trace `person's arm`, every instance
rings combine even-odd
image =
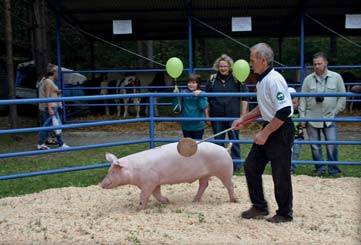
[[[361,85],[354,85],[353,87],[352,85],[351,92],[356,93],[361,93]]]
[[[247,120],[251,118],[258,117],[261,115],[260,111],[258,106],[257,106],[249,112],[243,115],[238,119],[236,120],[232,123],[232,127],[234,130],[238,130],[243,128],[244,125],[242,123]]]
[[[209,110],[208,106],[209,106],[208,102],[208,98],[206,97],[200,97],[198,101],[199,103],[199,108],[204,111],[204,116],[207,118],[209,118]],[[194,91],[195,95],[197,96],[203,92],[204,91],[199,90],[195,90],[197,91]],[[207,125],[209,124],[209,121],[206,121]]]
[[[177,112],[176,113],[180,111],[179,109],[182,107],[182,97],[173,97],[172,104],[172,108],[173,112]],[[178,93],[180,92],[177,86],[173,91],[173,93]]]
[[[205,86],[205,92],[208,92],[206,93],[211,92],[212,92],[212,84],[211,79],[208,79]]]
[[[248,113],[248,102],[249,98],[247,97],[241,97],[241,115],[239,116],[246,115],[244,114]],[[241,92],[245,92],[245,93],[249,92],[249,90],[245,82],[243,83],[241,83]]]
[[[202,91],[200,90],[196,90],[193,92],[195,96],[199,96]]]
[[[307,97],[300,97],[300,103],[298,109],[300,117],[300,118],[304,118],[305,116],[306,107]],[[305,79],[302,86],[301,92],[308,92],[307,86],[307,80]],[[301,122],[301,127],[305,128],[307,124],[307,122]]]
[[[204,113],[206,118],[209,118],[209,110],[207,107],[205,110],[204,108]]]
[[[50,82],[47,80],[45,80],[45,97],[47,98],[51,98],[52,87]],[[48,111],[49,115],[52,116],[54,115],[54,112],[51,106],[52,101],[47,103]]]
[[[209,93],[212,92],[213,92],[212,85],[211,78],[207,80],[205,88],[205,92]],[[207,100],[208,105],[207,110],[206,108],[204,112],[205,112],[205,116],[206,118],[210,118],[210,112],[209,103],[213,98],[214,100],[214,97],[211,97],[207,98]],[[211,125],[211,121],[207,120],[206,119],[206,123],[209,127]]]
[[[341,112],[345,109],[346,103],[346,97],[338,97],[337,99],[337,103],[334,112],[335,116],[340,112]],[[340,92],[344,92],[346,91],[345,87],[344,82],[341,76],[339,76],[337,87],[337,91]]]
[[[242,100],[241,103],[242,107],[241,110],[242,108],[241,115],[241,116],[246,114],[247,112],[248,114],[248,101]]]

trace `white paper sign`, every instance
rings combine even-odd
[[[130,20],[113,20],[113,34],[131,34],[132,32],[132,21]]]
[[[357,29],[361,28],[361,14],[346,14],[345,27],[347,29]]]
[[[232,32],[243,31],[252,31],[252,22],[251,17],[232,17]]]

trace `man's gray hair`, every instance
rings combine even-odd
[[[214,63],[213,68],[213,69],[217,71],[218,71],[220,61],[226,61],[228,64],[230,69],[230,73],[233,69],[233,64],[234,62],[232,58],[225,54],[222,54],[219,58],[218,57]]]
[[[313,55],[313,59],[322,58],[327,61],[328,60],[327,55],[326,53],[322,52],[318,52]]]
[[[269,66],[273,66],[274,58],[274,54],[272,49],[268,44],[264,43],[259,43],[251,47],[250,51],[254,50],[256,52],[257,58],[265,58]]]

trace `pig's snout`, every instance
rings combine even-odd
[[[99,182],[99,186],[104,189],[110,189],[111,187],[111,181],[110,181],[106,179],[104,179],[100,184]]]

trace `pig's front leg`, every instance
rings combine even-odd
[[[170,203],[168,198],[165,197],[161,195],[161,189],[160,185],[158,186],[154,189],[154,190],[152,194],[153,194],[153,195],[160,203],[164,204],[168,204]]]
[[[155,186],[151,185],[153,186],[148,186],[141,188],[140,198],[140,202],[138,207],[137,210],[138,211],[143,210],[145,208],[149,198],[155,188]]]

